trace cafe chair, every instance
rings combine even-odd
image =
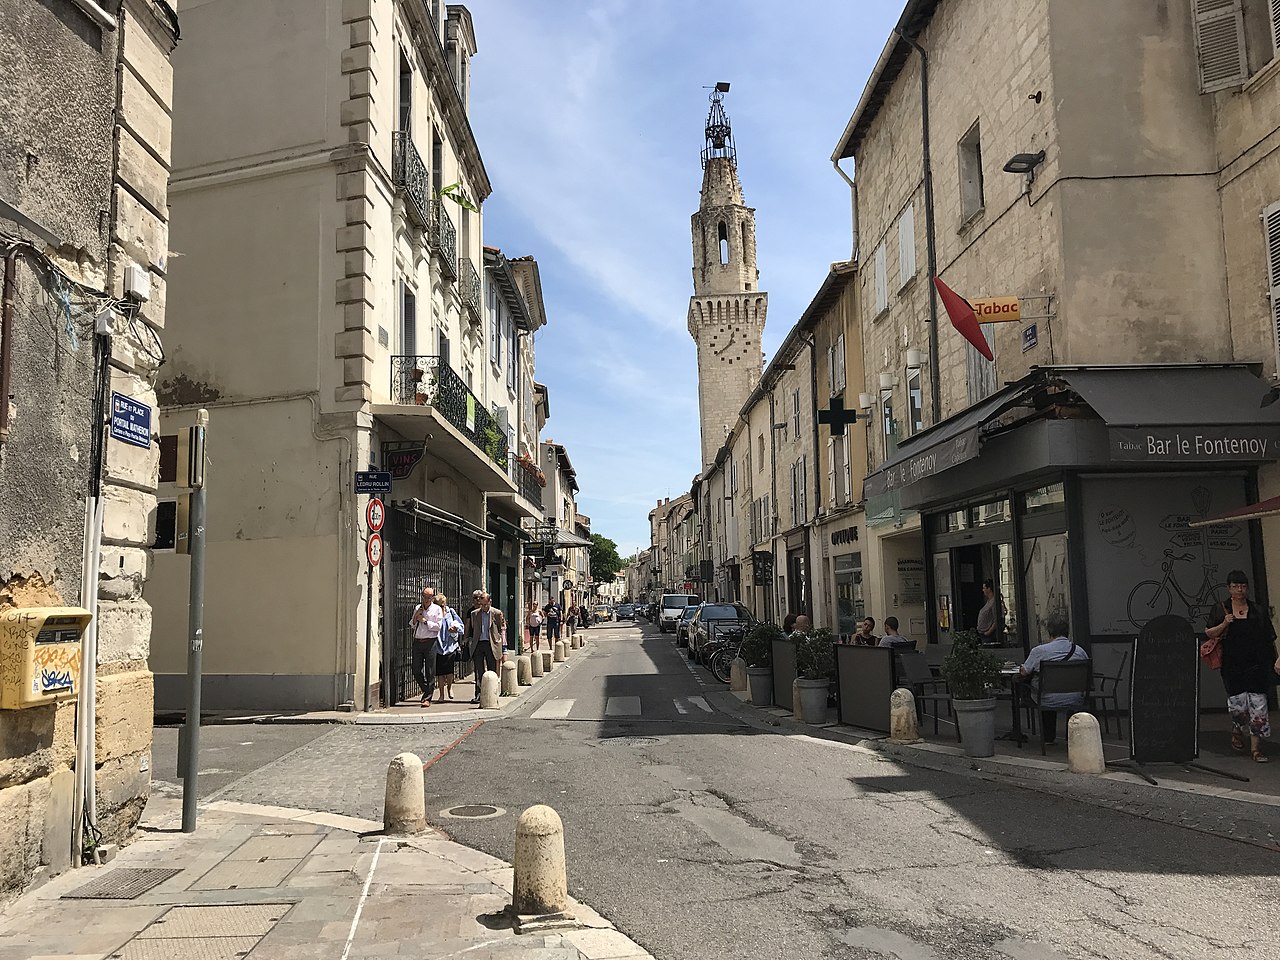
[[[938,735],[939,713],[939,703],[946,705],[948,716],[951,717],[951,697],[946,688],[946,680],[932,674],[925,653],[918,651],[904,651],[897,654],[899,685],[910,688],[915,699],[918,721],[923,722],[923,706],[926,701],[933,705],[934,735]]]
[[[1102,673],[1096,670],[1092,673],[1093,683],[1091,691],[1091,699],[1100,713],[1104,733],[1110,735],[1109,725],[1112,711],[1116,712],[1117,734],[1120,734],[1121,722],[1118,701],[1118,691],[1130,653],[1130,649],[1124,649],[1112,672]]]
[[[1086,707],[1092,695],[1092,664],[1090,660],[1044,661],[1039,666],[1039,687],[1037,696],[1040,701],[1048,694],[1079,694],[1083,705],[1058,708],[1038,708],[1041,715],[1040,732],[1042,756],[1047,753],[1043,716],[1050,713],[1073,714]]]

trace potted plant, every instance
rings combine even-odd
[[[946,680],[956,714],[957,723],[965,754],[971,757],[989,757],[995,754],[995,713],[997,701],[990,693],[999,676],[1000,660],[980,647],[981,639],[976,630],[963,630],[952,634],[953,645],[942,665],[942,672]]]
[[[796,641],[796,660],[797,674],[796,685],[799,695],[799,718],[810,724],[820,725],[826,722],[829,682],[829,678],[834,668],[834,649],[832,632],[826,628],[820,628],[807,632],[796,632],[793,636]]]
[[[772,645],[774,640],[784,638],[780,628],[770,623],[759,623],[747,633],[740,648],[739,654],[747,665],[747,674],[750,702],[758,706],[768,706],[772,701],[772,670],[771,663]]]

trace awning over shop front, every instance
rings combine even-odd
[[[1280,495],[1255,503],[1200,520],[1189,522],[1188,526],[1194,528],[1212,526],[1234,521],[1262,519],[1274,516],[1280,515]]]
[[[904,442],[894,457],[865,481],[864,498],[904,488],[979,456],[983,437],[1009,425],[996,422],[1001,415],[1022,404],[1053,416],[1092,415],[1106,424],[1111,461],[1155,465],[1263,462],[1280,459],[1280,404],[1267,402],[1274,394],[1250,364],[1172,364],[1093,367],[1042,367],[973,406]]]
[[[574,533],[566,529],[561,528],[556,530],[556,537],[555,544],[559,546],[567,546],[588,547],[592,546],[592,541]]]

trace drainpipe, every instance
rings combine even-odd
[[[929,339],[931,398],[931,424],[936,424],[941,420],[938,332],[938,314],[937,293],[934,281],[937,275],[936,240],[930,142],[928,80],[928,57],[923,47],[897,27],[894,32],[920,56],[921,66],[922,158],[926,226],[930,316]]]
[[[13,316],[14,303],[16,295],[16,259],[18,255],[17,248],[9,249],[4,259],[3,292],[2,308],[0,308],[0,446],[7,442],[10,430],[9,423],[9,400],[12,354]]]
[[[838,159],[832,157],[832,166],[849,187],[851,192],[852,222],[852,259],[858,262],[859,226],[859,221],[857,199],[857,186],[855,180],[849,177],[840,166]]]

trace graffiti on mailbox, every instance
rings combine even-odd
[[[74,677],[79,673],[81,658],[81,650],[79,644],[73,645],[55,645],[36,646],[33,655],[33,687],[39,687],[32,692],[48,693],[71,688],[74,684]]]

